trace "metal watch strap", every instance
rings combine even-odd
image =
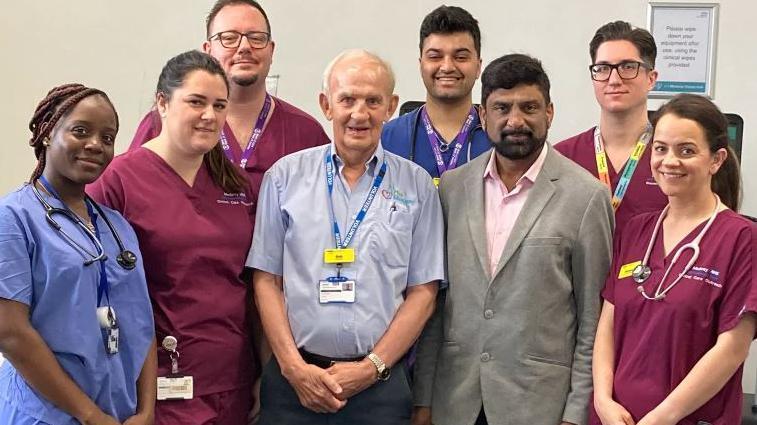
[[[365,357],[373,363],[377,370],[378,375],[378,379],[382,381],[386,381],[389,377],[390,369],[386,365],[382,359],[375,353],[371,352]]]

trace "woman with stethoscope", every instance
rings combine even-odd
[[[7,360],[0,368],[0,423],[19,425],[118,424],[139,425],[152,423],[154,407],[156,367],[152,314],[136,234],[119,213],[99,205],[85,194],[84,187],[98,178],[111,161],[118,124],[116,112],[104,92],[78,84],[55,87],[38,106],[30,123],[31,141],[38,163],[29,183],[0,200],[0,350]]]
[[[654,121],[651,161],[652,174],[669,201],[664,211],[639,215],[630,220],[621,234],[616,235],[612,266],[602,295],[605,301],[599,322],[594,351],[594,403],[589,424],[692,425],[710,424],[731,425],[741,423],[741,368],[755,334],[755,315],[757,304],[751,295],[757,272],[757,234],[753,223],[737,214],[740,192],[738,163],[728,147],[726,118],[710,100],[697,95],[679,95],[660,108]]]

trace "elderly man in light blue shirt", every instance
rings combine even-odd
[[[381,58],[364,51],[347,51],[336,57],[326,69],[320,103],[326,117],[333,122],[334,143],[302,151],[281,159],[266,173],[260,193],[255,233],[247,265],[254,269],[253,287],[263,327],[274,355],[264,370],[261,391],[261,424],[408,424],[412,407],[411,394],[401,360],[418,336],[434,307],[439,280],[443,278],[443,224],[439,197],[428,173],[416,164],[383,150],[378,142],[384,122],[390,118],[397,106],[392,69]]]

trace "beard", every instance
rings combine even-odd
[[[527,129],[521,129],[511,130],[506,129],[502,130],[498,141],[490,141],[496,152],[506,158],[513,160],[520,160],[526,158],[539,151],[546,141],[547,136],[546,134],[542,137],[535,137],[532,131]],[[506,140],[508,135],[523,135],[528,137],[516,142]]]
[[[231,76],[230,80],[237,85],[244,87],[250,86],[254,84],[258,81],[258,74],[243,76]]]

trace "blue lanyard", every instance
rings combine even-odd
[[[104,294],[105,296],[107,304],[110,307],[109,292],[109,283],[105,267],[105,261],[100,261],[100,281],[98,285],[98,307],[102,306],[102,300]],[[97,216],[91,203],[85,199],[88,214],[95,230],[95,235],[98,240],[102,241],[97,222]]]
[[[361,209],[352,223],[343,241],[342,239],[338,223],[336,217],[333,204],[334,172],[334,165],[331,153],[331,149],[329,148],[325,159],[326,165],[326,177],[329,196],[329,205],[333,223],[333,230],[337,249],[342,249],[348,247],[358,228],[364,219],[376,195],[387,170],[387,165],[386,161],[383,162],[364,203]]]
[[[100,280],[97,287],[98,301],[97,305],[101,307],[103,295],[104,295],[109,306],[110,305],[109,296],[109,283],[105,269],[104,261],[99,261],[100,265]],[[60,198],[60,197],[53,187],[44,176],[40,176],[39,180],[47,192],[60,201],[64,205],[65,209],[72,213],[77,219],[77,224],[86,228],[86,224],[81,221]],[[99,230],[97,223],[97,216],[90,201],[85,196],[85,203],[90,220],[91,220],[95,230],[95,235],[98,240],[101,240]]]

